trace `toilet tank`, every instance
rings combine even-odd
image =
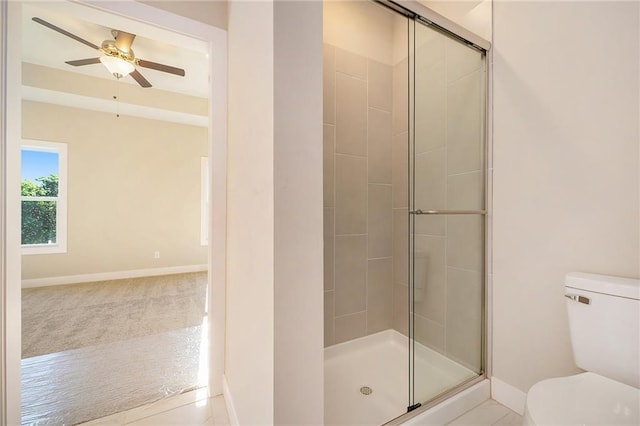
[[[583,369],[635,387],[640,389],[640,280],[583,273],[568,273],[565,282],[565,293],[574,358],[576,365]]]

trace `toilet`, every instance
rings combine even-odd
[[[554,378],[541,381],[532,386],[527,395],[523,424],[531,425],[640,425],[640,280],[582,273],[569,273],[565,279],[565,295],[575,364],[586,372],[567,377]]]

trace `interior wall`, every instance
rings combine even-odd
[[[331,45],[384,64],[392,65],[394,49],[394,20],[389,18],[390,14],[379,6],[373,7],[369,1],[323,1],[323,39],[324,43]]]
[[[494,325],[493,376],[525,392],[540,379],[575,373],[565,308],[564,279],[566,272],[578,271],[636,278],[640,277],[639,202],[639,4],[635,2],[495,2],[494,7],[494,196],[493,321]]]
[[[21,123],[20,104],[21,94],[20,83],[21,79],[20,66],[21,48],[20,43],[9,43],[8,40],[21,40],[21,7],[19,3],[3,2],[0,6],[0,30],[3,42],[0,46],[3,68],[0,74],[1,81],[0,86],[0,106],[3,117],[0,140],[2,165],[0,169],[2,184],[0,205],[2,209],[0,216],[0,235],[2,239],[0,250],[2,257],[0,261],[0,281],[2,296],[2,345],[3,350],[0,383],[0,396],[3,401],[3,410],[0,414],[0,420],[8,424],[20,424],[21,419],[20,415],[21,397],[19,390],[21,386],[21,299],[20,270],[21,258],[19,250],[14,249],[20,246],[20,211],[17,207],[20,202],[20,146],[14,142],[21,139]]]
[[[393,328],[393,230],[392,155],[393,129],[392,111],[393,101],[393,72],[395,27],[403,24],[406,30],[406,19],[370,2],[324,2],[324,114],[324,251],[325,347],[388,329]]]
[[[275,390],[274,425],[316,425],[324,423],[324,373],[323,328],[322,199],[323,195],[322,146],[322,1],[307,2],[276,2],[274,8],[274,118],[275,146],[274,150],[275,258]]]
[[[319,2],[254,2],[234,1],[229,4],[229,113],[227,279],[226,379],[228,404],[232,406],[232,420],[240,424],[323,424],[322,265],[322,177],[321,106],[322,10]]]
[[[0,188],[0,285],[3,289],[0,292],[0,422],[7,423],[8,418],[5,398],[7,386],[6,385],[6,369],[7,371],[6,356],[6,307],[7,302],[5,294],[5,282],[6,272],[5,268],[6,250],[4,217],[5,213],[5,193],[4,188]],[[3,129],[0,133],[0,146],[6,146],[6,114],[4,113],[7,103],[5,99],[6,83],[6,48],[5,50],[7,36],[6,32],[7,22],[7,5],[3,3],[0,8],[0,49],[0,128]],[[0,164],[4,165],[6,162],[6,155],[4,149],[0,149]],[[6,175],[5,166],[0,173],[1,180],[6,182]]]
[[[274,420],[274,135],[274,6],[272,2],[255,2],[233,1],[229,3],[228,40],[228,152],[227,209],[227,301],[225,375],[228,386],[228,400],[233,404],[239,424],[273,424]]]
[[[492,16],[492,8],[493,0],[459,0],[455,1],[437,0],[419,0],[419,2],[436,12],[442,15],[488,41],[492,41],[492,28],[491,24]]]
[[[165,0],[136,0],[145,4],[182,16],[222,29],[227,29],[227,14],[228,4],[227,0],[213,0],[197,1],[181,0],[177,1]]]
[[[208,134],[205,128],[110,114],[29,101],[23,101],[23,138],[66,143],[68,151],[68,185],[67,252],[58,254],[26,255],[22,256],[22,278],[28,279],[189,265],[203,265],[207,263],[207,247],[200,244],[201,186],[200,158],[208,156]],[[160,259],[153,258],[156,251],[160,251]]]

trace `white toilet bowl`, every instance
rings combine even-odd
[[[528,392],[523,424],[528,425],[547,425],[551,426],[574,425],[640,425],[640,389],[624,384],[590,372],[571,376],[544,380],[535,384]]]
[[[524,423],[528,425],[562,426],[567,425],[633,425],[640,426],[640,280],[584,273],[568,273],[565,280],[565,294],[574,359],[577,366],[587,372],[571,376],[544,380],[534,385],[528,392],[525,408]]]

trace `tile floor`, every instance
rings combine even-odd
[[[205,425],[226,426],[230,424],[223,396],[219,396],[211,398],[207,397],[206,389],[200,389],[148,405],[82,424],[83,426],[98,425],[133,425],[151,425],[155,426],[168,425]],[[521,416],[493,400],[489,400],[466,413],[449,423],[450,426],[496,426],[521,425],[523,420]]]
[[[523,417],[493,400],[489,400],[450,422],[448,425],[455,426],[487,426],[522,425]]]
[[[209,398],[206,389],[202,388],[195,391],[172,397],[147,405],[81,424],[82,426],[97,425],[105,426],[110,425],[129,425],[133,426],[140,425],[156,426],[169,425],[186,425],[190,426],[205,425],[227,426],[230,424],[225,404],[224,398],[220,396]]]

